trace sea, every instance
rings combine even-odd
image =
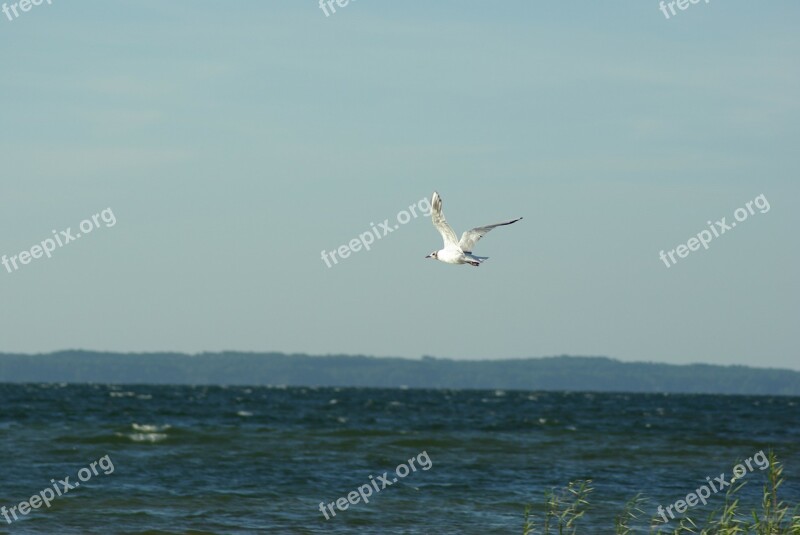
[[[575,533],[610,535],[628,502],[639,496],[630,533],[649,533],[659,506],[675,513],[662,530],[674,529],[682,516],[673,505],[721,475],[729,481],[738,465],[739,505],[743,512],[759,506],[768,471],[763,461],[771,451],[784,468],[779,497],[791,505],[800,504],[800,398],[788,397],[562,392],[333,388],[31,384],[0,384],[0,533],[197,534],[523,534],[526,507],[533,523],[530,533],[540,533],[549,501],[565,509],[583,481],[586,503],[579,504]],[[698,520],[726,503],[726,490],[718,489],[685,513]]]

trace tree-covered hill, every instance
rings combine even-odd
[[[574,357],[566,356],[509,360],[462,361],[424,357],[420,360],[339,355],[329,356],[311,356],[299,354],[222,352],[193,355],[171,353],[121,354],[77,350],[34,355],[16,354],[0,354],[0,382],[55,382],[78,383],[275,385],[496,389],[750,394],[800,395],[800,372],[778,369],[763,369],[740,366],[692,365],[674,365],[638,362],[623,362],[603,357]]]

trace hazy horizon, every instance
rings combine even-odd
[[[198,356],[224,354],[243,354],[264,355],[277,354],[289,356],[328,357],[346,357],[384,359],[397,359],[415,361],[430,359],[457,362],[493,362],[567,358],[584,359],[605,359],[625,364],[647,364],[681,366],[707,365],[712,366],[740,366],[748,368],[771,370],[769,369],[781,370],[800,371],[799,367],[783,366],[772,366],[755,364],[717,364],[699,361],[675,363],[651,360],[634,359],[626,360],[607,355],[584,355],[572,354],[536,355],[509,357],[486,358],[476,357],[444,357],[433,355],[410,356],[331,353],[284,352],[266,350],[254,351],[246,351],[231,349],[224,349],[216,351],[205,351],[191,352],[151,350],[147,351],[117,351],[80,348],[68,348],[58,350],[42,352],[16,352],[0,351],[0,356],[7,355],[42,356],[62,353],[79,352],[120,355],[127,356],[139,355],[172,354],[191,357]]]

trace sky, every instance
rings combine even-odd
[[[800,151],[800,36],[796,28],[800,4],[790,0],[761,3],[743,0],[701,1],[666,17],[656,1],[592,2],[352,1],[326,14],[315,0],[257,2],[53,0],[0,17],[0,252],[10,267],[0,266],[0,352],[38,353],[64,349],[201,352],[226,350],[473,359],[501,359],[571,354],[680,364],[697,362],[800,369],[798,354]],[[522,222],[495,230],[476,245],[475,254],[491,257],[480,267],[446,265],[423,257],[443,245],[429,218],[401,211],[423,205],[435,189],[443,196],[445,216],[459,234],[468,228],[523,216]],[[370,231],[381,236],[372,245],[327,263],[322,257]]]

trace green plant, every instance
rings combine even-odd
[[[770,451],[767,457],[769,462],[759,510],[752,510],[750,515],[742,514],[738,494],[744,486],[745,482],[730,485],[726,491],[724,504],[710,513],[703,525],[699,525],[689,516],[682,518],[675,527],[668,527],[661,517],[653,517],[650,522],[650,533],[658,535],[800,535],[800,503],[791,510],[789,505],[779,499],[778,491],[783,482],[783,465],[778,461],[774,452]],[[579,522],[589,506],[588,497],[594,489],[591,485],[591,480],[578,480],[569,483],[564,489],[546,491],[543,517],[541,521],[541,531],[537,531],[537,523],[533,505],[526,505],[524,514],[523,535],[577,535]],[[625,504],[621,512],[615,517],[614,530],[615,535],[631,535],[638,532],[634,523],[645,513],[643,507],[648,501],[642,494],[638,494]]]
[[[645,514],[645,511],[641,508],[648,500],[640,493],[626,503],[623,510],[615,519],[615,533],[618,535],[629,535],[633,533],[630,524],[633,521],[639,518],[639,516]]]
[[[560,535],[576,535],[578,521],[584,514],[588,503],[587,497],[594,490],[591,486],[591,480],[579,480],[571,482],[564,489],[550,490],[545,493],[546,502],[541,534],[546,535],[553,533]],[[535,517],[531,514],[532,509],[529,505],[525,510],[523,535],[537,535]]]

